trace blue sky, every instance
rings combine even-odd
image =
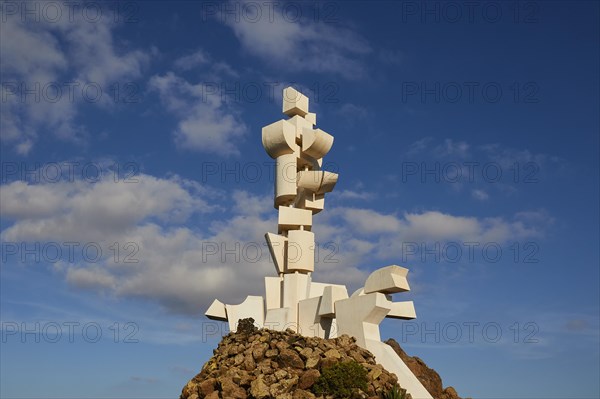
[[[314,218],[319,252],[314,280],[360,287],[371,270],[395,263],[409,268],[412,291],[397,298],[414,300],[418,318],[411,322],[384,321],[381,337],[397,339],[409,354],[420,356],[463,396],[482,398],[595,398],[599,396],[599,194],[599,5],[595,2],[303,2],[161,2],[84,3],[73,9],[61,2],[28,3],[2,2],[0,42],[2,80],[1,283],[1,396],[8,398],[174,397],[210,356],[225,327],[202,316],[214,297],[231,304],[262,291],[262,277],[274,273],[262,235],[276,229],[276,213],[272,206],[272,162],[261,147],[260,128],[281,118],[281,89],[292,84],[308,96],[319,127],[335,136],[335,144],[325,160],[326,167],[340,174],[339,182],[326,201],[326,210]]]

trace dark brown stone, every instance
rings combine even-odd
[[[313,386],[320,376],[321,375],[319,371],[315,369],[312,369],[305,372],[301,375],[299,379],[298,386],[301,389],[307,389]]]
[[[299,355],[296,351],[288,349],[284,349],[279,351],[279,362],[285,366],[294,368],[303,369],[304,367],[304,363]]]

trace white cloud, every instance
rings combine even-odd
[[[484,201],[488,199],[489,199],[489,195],[486,191],[479,189],[473,189],[471,192],[473,198],[478,199],[476,200]]]
[[[24,156],[32,149],[40,134],[45,133],[51,134],[60,139],[82,143],[86,141],[87,131],[76,123],[78,107],[82,102],[94,102],[106,106],[110,104],[110,85],[116,82],[123,84],[123,80],[140,78],[142,66],[150,59],[145,52],[139,50],[117,51],[114,38],[115,25],[109,16],[93,22],[86,21],[81,13],[73,13],[71,21],[65,9],[65,15],[56,22],[44,20],[34,23],[28,23],[21,20],[20,14],[3,15],[3,21],[0,25],[0,35],[11,40],[0,40],[0,69],[3,75],[3,104],[0,116],[1,140],[13,144],[15,151]],[[98,86],[102,91],[102,97],[97,92]],[[25,94],[26,90],[33,90],[32,94]]]
[[[194,182],[175,177],[166,179],[140,174],[138,183],[115,182],[108,178],[95,183],[78,180],[70,182],[32,184],[19,181],[0,186],[1,217],[9,223],[0,236],[4,242],[76,242],[82,245],[89,242],[97,243],[103,250],[102,258],[92,261],[78,258],[68,264],[65,260],[54,266],[54,270],[62,275],[69,284],[77,289],[95,291],[126,298],[136,298],[157,303],[172,313],[200,314],[215,297],[229,303],[239,303],[248,295],[263,295],[264,275],[274,275],[274,270],[264,239],[264,232],[276,232],[276,214],[269,194],[258,196],[242,191],[233,192],[231,200],[217,206],[211,206],[221,195]],[[511,219],[456,216],[435,211],[399,215],[379,213],[369,208],[330,208],[315,219],[315,231],[318,242],[315,281],[348,284],[350,291],[361,286],[370,269],[383,265],[390,260],[399,261],[399,243],[405,241],[439,241],[450,240],[499,242],[526,237],[542,237],[551,219],[544,211],[522,212]],[[119,256],[115,256],[114,245],[115,241],[120,249]],[[226,217],[218,217],[224,209]]]
[[[167,109],[175,114],[178,119],[178,125],[174,133],[176,144],[181,148],[210,153],[215,153],[223,155],[238,155],[240,142],[247,131],[247,127],[220,96],[206,95],[212,91],[205,83],[193,84],[171,72],[161,76],[153,76],[149,83],[150,87],[158,92]]]
[[[241,43],[245,51],[276,67],[297,71],[325,72],[339,74],[352,80],[361,77],[365,74],[365,66],[361,58],[371,52],[371,47],[363,37],[349,29],[305,18],[305,21],[292,19],[282,14],[281,7],[276,7],[272,14],[259,16],[253,15],[243,18],[236,19],[224,14],[220,20],[230,27]]]
[[[200,48],[194,52],[183,56],[175,60],[173,64],[176,69],[182,71],[195,70],[201,70],[207,81],[213,81],[217,82],[222,80],[222,76],[226,76],[235,78],[239,78],[239,73],[229,64],[223,61],[216,61],[205,51]]]
[[[202,49],[198,49],[197,51],[191,54],[181,57],[174,62],[175,67],[184,70],[189,70],[196,67],[200,66],[205,65],[209,62],[209,56]]]
[[[476,217],[469,217],[455,216],[435,211],[429,211],[422,213],[409,213],[405,215],[405,235],[415,238],[437,240],[461,238],[472,239],[482,232],[482,227],[481,223]]]
[[[401,227],[401,221],[394,215],[385,215],[369,209],[349,208],[341,208],[334,211],[341,213],[343,220],[351,226],[356,231],[368,234],[375,233],[381,233],[398,232]]]
[[[240,215],[216,225],[204,221],[199,232],[187,226],[193,213],[201,215],[218,210],[207,203],[209,197],[213,203],[216,194],[194,183],[177,178],[161,179],[141,174],[138,183],[116,183],[110,179],[95,183],[82,181],[36,184],[16,182],[1,186],[2,206],[2,219],[15,221],[2,231],[2,240],[6,242],[51,242],[55,243],[76,242],[80,246],[91,242],[99,245],[103,253],[102,259],[85,262],[79,258],[71,263],[62,262],[55,270],[64,274],[66,281],[79,289],[104,291],[126,297],[137,297],[158,302],[171,311],[183,313],[197,313],[214,297],[233,300],[242,300],[242,293],[258,289],[262,284],[262,277],[272,269],[265,256],[252,265],[244,261],[243,245],[248,242],[262,243],[262,236],[274,223],[255,215]],[[236,254],[226,256],[223,263],[220,252],[209,257],[204,250],[207,243],[216,245],[224,250],[240,247]],[[113,248],[116,241],[122,253],[117,258]],[[49,199],[47,206],[38,200],[42,195]],[[133,254],[129,260],[136,262],[124,262],[126,256]],[[127,248],[127,243],[133,243],[135,247]]]
[[[66,281],[71,284],[79,288],[96,290],[94,289],[114,289],[116,285],[116,278],[110,274],[106,270],[96,267],[91,267],[89,268],[68,268],[66,274]]]
[[[449,241],[472,242],[495,242],[501,244],[513,239],[543,238],[547,230],[554,220],[544,212],[537,211],[517,213],[510,219],[498,217],[479,218],[468,216],[457,216],[435,211],[429,211],[418,213],[406,213],[401,217],[395,214],[384,214],[370,209],[341,207],[328,210],[325,222],[331,224],[331,231],[326,235],[335,236],[337,231],[347,231],[346,235],[337,235],[338,242],[346,242],[351,238],[362,237],[370,242],[374,240],[378,243],[376,249],[390,249],[393,253],[398,247],[397,243],[405,241],[416,242],[444,242]]]
[[[429,137],[424,137],[409,145],[408,149],[406,152],[407,155],[414,155],[420,153],[428,147],[429,145],[433,140],[433,138]]]
[[[76,237],[93,241],[102,240],[105,233],[125,232],[140,223],[150,220],[155,220],[168,223],[179,223],[185,220],[194,212],[210,212],[216,208],[197,195],[208,195],[209,191],[190,182],[174,177],[170,179],[158,179],[152,176],[142,174],[137,176],[138,182],[114,181],[107,177],[96,184],[81,180],[39,184],[31,184],[21,181],[16,181],[0,187],[1,211],[2,217],[20,221],[2,232],[3,239],[14,241],[26,239],[42,240],[52,238],[59,240],[66,240]]]
[[[78,180],[70,182],[30,184],[23,182],[14,182],[0,187],[2,219],[10,223],[1,233],[3,242],[54,243],[77,242],[80,248],[87,243],[97,243],[102,250],[102,258],[91,261],[78,257],[72,262],[61,261],[54,264],[54,271],[63,275],[68,284],[77,289],[155,302],[172,313],[200,314],[215,297],[229,303],[240,303],[248,294],[262,295],[264,288],[264,276],[275,274],[263,233],[277,230],[276,213],[269,195],[258,196],[242,191],[234,192],[225,218],[216,217],[222,209],[210,206],[220,195],[195,183],[178,178],[162,179],[147,175],[139,175],[139,183],[116,183],[110,179],[94,183]],[[347,240],[341,252],[339,237],[333,234],[322,234],[315,280],[349,284],[356,289],[367,273],[359,268],[361,260],[373,249],[373,242],[358,238]],[[115,258],[114,243],[118,243],[120,254]],[[190,217],[195,214],[202,220],[196,222]],[[133,254],[130,262],[124,262],[124,257]],[[128,243],[133,243],[135,248],[125,248]],[[327,232],[326,224],[318,231]]]
[[[339,191],[335,191],[330,195],[337,196],[342,199],[359,200],[370,200],[374,198],[374,196],[372,193],[365,191],[359,192],[361,191],[347,190],[343,190]]]
[[[470,145],[463,141],[455,141],[451,139],[445,139],[443,143],[437,146],[433,149],[434,154],[438,156],[445,157],[452,157],[462,159],[466,158],[469,154]]]

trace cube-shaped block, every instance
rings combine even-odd
[[[301,209],[290,207],[280,206],[278,218],[279,232],[298,229],[302,227],[306,230],[310,230],[312,226],[312,212],[309,210]]]
[[[309,112],[309,99],[301,93],[292,87],[288,87],[283,90],[283,113],[291,117],[295,115],[299,115],[303,117]]]

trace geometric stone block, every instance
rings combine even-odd
[[[318,337],[326,339],[335,338],[336,330],[335,318],[320,317],[318,314],[318,310],[321,306],[323,297],[315,297],[300,301],[298,305],[298,323],[299,333],[305,336],[312,337]]]
[[[271,256],[273,260],[277,273],[281,274],[285,272],[286,262],[286,249],[287,237],[281,235],[270,233],[266,233],[265,238],[267,242]]]
[[[325,338],[325,332],[320,323],[321,319],[318,313],[322,297],[313,297],[315,298],[310,298],[299,301],[298,306],[298,333],[304,336]]]
[[[404,301],[402,302],[391,302],[391,308],[390,312],[386,316],[386,318],[391,318],[407,320],[416,319],[416,313],[413,301]]]
[[[313,215],[323,210],[324,208],[324,194],[317,194],[304,189],[298,189],[298,194],[296,198],[294,203],[294,207],[298,208],[311,210]]]
[[[285,120],[280,120],[262,128],[262,140],[263,146],[270,157],[274,159],[285,154],[291,154],[296,151],[298,146],[296,143],[296,127],[292,124]]]
[[[322,296],[324,294],[325,288],[329,286],[342,287],[345,289],[346,287],[343,285],[325,283],[313,282],[311,281],[309,293],[309,298]]]
[[[338,175],[332,172],[311,170],[302,170],[298,172],[296,181],[298,188],[311,193],[323,194],[332,191],[338,179]]]
[[[287,323],[292,325],[288,327],[296,331],[298,320],[298,302],[308,298],[310,282],[310,276],[306,274],[296,273],[283,274],[283,288],[282,307],[289,308]]]
[[[298,115],[304,117],[309,111],[309,99],[301,93],[292,87],[288,87],[283,90],[283,107],[282,109],[283,113],[291,117]]]
[[[302,152],[316,159],[324,157],[331,149],[334,141],[334,137],[320,129],[308,129],[304,128],[302,134]]]
[[[227,321],[227,316],[225,304],[224,304],[217,299],[216,298],[207,310],[206,310],[205,314],[209,319],[214,320],[223,321]]]
[[[379,341],[381,340],[379,328],[379,324],[391,310],[391,302],[381,293],[373,293],[351,297],[335,302],[335,310],[337,325],[337,335],[347,334],[356,338],[358,345],[364,348],[366,344],[366,339]]]
[[[315,238],[313,232],[302,230],[289,230],[288,232],[287,259],[286,272],[293,272],[297,271],[304,272],[314,272],[315,252]]]
[[[304,189],[310,192],[317,192],[320,188],[323,182],[324,173],[323,171],[307,170],[302,170],[297,173],[296,181],[298,188]]]
[[[347,290],[345,286],[334,285],[330,285],[325,288],[322,297],[318,314],[322,317],[326,317],[331,318],[335,316],[335,303],[340,300],[348,299],[348,294]]]
[[[295,130],[295,136],[297,140],[300,140],[304,129],[311,129],[315,126],[309,120],[298,115],[296,115],[287,120],[288,123],[294,126]],[[306,115],[307,117],[310,113]]]
[[[402,292],[410,290],[406,276],[407,276],[409,270],[400,266],[392,265],[377,270],[370,274],[365,283],[364,290],[365,294],[376,292],[387,294]]]
[[[272,277],[269,276],[265,277],[266,309],[268,310],[281,307],[281,297],[283,281],[283,277]]]
[[[314,215],[324,209],[324,194],[308,193],[304,198],[304,204],[303,208],[306,209],[311,210]]]
[[[315,125],[316,125],[316,113],[308,112],[304,117],[304,119],[312,125],[311,128]]]
[[[332,191],[338,180],[338,174],[332,172],[324,171],[323,174],[323,179],[320,187],[316,194],[323,194]]]
[[[293,203],[297,194],[297,166],[297,156],[292,152],[291,154],[283,154],[276,158],[275,169],[275,194],[274,207],[285,206],[289,205]]]
[[[290,328],[290,324],[289,319],[290,319],[289,314],[290,309],[286,307],[282,308],[272,309],[267,310],[266,316],[265,318],[264,327],[270,329],[278,331],[285,331],[286,328]]]
[[[406,389],[413,399],[434,399],[419,380],[402,360],[394,351],[390,346],[377,340],[366,340],[366,345],[361,346],[371,352],[375,357],[376,362],[384,367],[388,371],[397,375],[399,385]]]
[[[229,326],[230,331],[235,332],[237,328],[238,320],[251,317],[259,328],[262,328],[264,321],[264,302],[262,296],[248,296],[240,305],[225,305],[226,309]]]
[[[279,206],[278,222],[279,228],[280,233],[284,231],[291,230],[298,230],[302,227],[306,230],[310,231],[312,226],[312,212],[308,210],[296,208],[291,207]]]

